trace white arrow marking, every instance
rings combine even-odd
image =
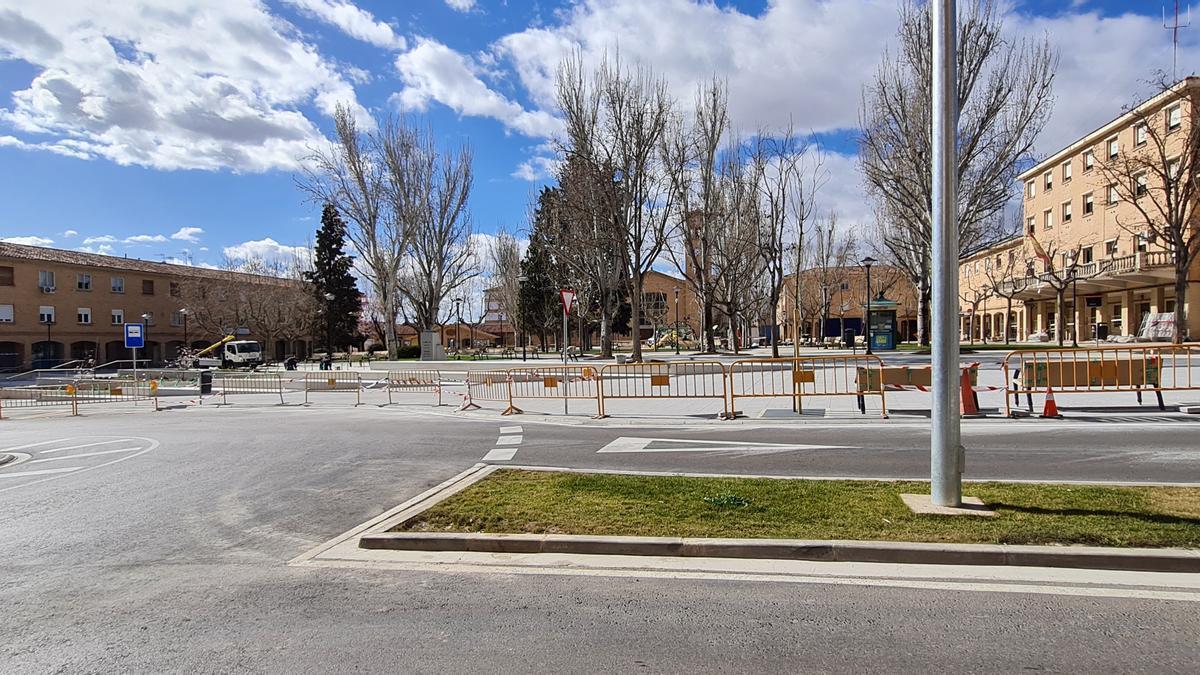
[[[5,448],[0,449],[0,452],[4,452],[20,450],[37,446],[45,445],[70,440],[67,438],[62,439],[58,439],[39,442]]]
[[[791,444],[733,441],[720,441],[685,439],[647,438],[635,437],[619,437],[596,452],[601,453],[675,452],[740,451],[752,451],[761,450],[772,451],[826,449],[842,449],[850,446]],[[654,442],[673,443],[688,443],[694,445],[687,447],[673,447],[653,448],[647,447]]]
[[[45,454],[68,450],[78,449],[108,444],[123,442],[128,442],[132,439],[125,439],[117,439],[97,442],[56,448],[40,451],[40,453]]]

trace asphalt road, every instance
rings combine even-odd
[[[367,408],[207,409],[0,422],[0,451],[15,447],[29,459],[0,469],[0,606],[4,606],[0,672],[322,672],[354,670],[398,672],[670,672],[929,671],[980,672],[1019,671],[1188,672],[1200,658],[1200,620],[1192,602],[1011,592],[1001,593],[814,583],[792,584],[687,578],[520,575],[288,566],[290,559],[472,465],[498,446],[515,451],[509,462],[669,470],[827,475],[922,476],[924,449],[920,429],[897,426],[795,427],[783,430],[582,428],[513,421],[495,422]],[[1194,426],[1182,422],[1159,427],[1103,425],[1052,432],[968,435],[971,457],[968,476],[1134,480],[1200,480]],[[620,437],[683,439],[647,447],[685,447],[697,440],[848,446],[840,449],[596,453]],[[500,436],[521,438],[500,446]]]

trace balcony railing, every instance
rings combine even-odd
[[[1124,256],[1108,258],[1080,264],[1075,269],[1075,275],[1080,281],[1098,277],[1117,277],[1150,269],[1173,266],[1173,257],[1170,251],[1135,252]],[[1020,285],[1025,291],[1038,286],[1047,287],[1054,278],[1052,274],[1044,272],[1011,281],[1003,281],[1000,285],[1002,292],[1006,293]]]

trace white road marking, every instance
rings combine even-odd
[[[511,434],[509,433],[519,434],[523,433],[523,428],[520,426],[509,426],[505,427],[501,427],[499,431],[500,434]]]
[[[82,467],[69,467],[53,469],[47,469],[32,471],[9,473],[0,473],[0,478],[13,478],[35,476],[39,475],[72,472],[83,468]]]
[[[5,452],[19,450],[44,445],[71,440],[68,438],[60,438],[62,439],[57,439],[46,441],[0,449],[0,452]]]
[[[511,460],[515,455],[518,449],[514,448],[496,448],[487,453],[483,458],[484,461],[506,461]]]
[[[43,450],[39,452],[43,454],[47,454],[66,450],[70,450],[122,442],[127,442],[131,439],[123,438],[84,444],[83,444]]]
[[[123,440],[134,442],[147,442],[147,447],[134,452],[119,455],[114,459],[90,466],[48,470],[44,470],[29,473],[48,474],[60,474],[46,476],[27,482],[0,488],[0,493],[21,489],[37,484],[62,478],[81,474],[125,461],[142,455],[159,447],[159,441],[144,437],[130,437]],[[0,477],[11,477],[17,475],[0,473]]]
[[[65,456],[59,456],[29,461],[29,464],[51,461],[57,461],[117,453],[133,451],[141,448],[141,445],[132,447],[110,450],[98,451]]]
[[[843,449],[851,446],[789,444],[737,441],[721,441],[686,439],[651,438],[635,437],[619,437],[597,451],[599,453],[655,453],[666,452],[757,451],[769,451],[827,449]],[[692,445],[684,447],[670,447],[650,448],[649,445],[656,442],[673,443],[687,443]]]
[[[515,436],[502,436],[497,439],[496,444],[499,445],[519,445],[522,441],[522,436],[517,435]]]

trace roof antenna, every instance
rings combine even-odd
[[[1163,27],[1168,30],[1172,30],[1173,48],[1172,83],[1176,82],[1178,78],[1177,73],[1177,64],[1179,40],[1179,29],[1190,27],[1190,3],[1187,8],[1187,19],[1186,23],[1180,23],[1180,13],[1179,0],[1175,0],[1174,5],[1174,22],[1168,25],[1165,13],[1165,6],[1163,9]]]

